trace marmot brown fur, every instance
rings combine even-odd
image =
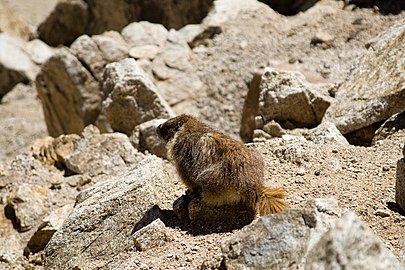
[[[173,161],[182,180],[193,193],[200,195],[205,204],[217,206],[242,203],[250,208],[257,214],[263,215],[280,212],[286,209],[288,205],[284,198],[287,194],[284,188],[271,188],[263,186],[264,166],[263,161],[260,155],[252,152],[243,144],[222,133],[216,131],[191,116],[184,114],[171,119],[157,127],[157,131],[160,137],[164,139],[167,143],[168,157]]]

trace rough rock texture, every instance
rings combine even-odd
[[[309,253],[306,261],[305,269],[370,269],[405,269],[395,257],[363,222],[359,218],[354,212],[348,212],[342,218],[337,221],[336,225],[322,236],[320,240]]]
[[[22,40],[16,37],[11,36],[5,33],[0,33],[0,102],[4,95],[8,93],[15,85],[21,82],[27,83],[35,78],[36,73],[38,72],[38,68],[33,62],[28,55],[24,50],[25,41]]]
[[[36,80],[36,86],[43,105],[45,118],[49,134],[54,137],[63,134],[73,133],[80,134],[84,127],[95,122],[101,108],[101,101],[102,95],[97,82],[93,77],[90,72],[85,69],[76,57],[71,54],[67,48],[62,48],[44,64]]]
[[[385,121],[377,131],[376,131],[372,140],[372,144],[375,144],[377,141],[382,140],[391,135],[399,130],[401,130],[405,129],[405,110],[404,112],[396,114],[395,114]]]
[[[161,24],[169,28],[180,28],[189,23],[198,23],[206,16],[212,4],[213,0],[198,0],[183,2],[168,0],[139,1],[135,0],[126,1],[122,0],[112,2],[101,0],[79,0],[67,1],[65,0],[58,3],[54,10],[42,24],[38,27],[38,31],[40,38],[49,44],[55,46],[59,44],[63,44],[68,45],[79,36],[85,33],[91,35],[103,33],[107,30],[114,30],[119,31],[131,22],[143,20]]]
[[[400,24],[382,34],[371,43],[368,50],[356,63],[349,76],[345,82],[338,87],[335,100],[326,112],[323,121],[333,122],[340,131],[345,134],[367,127],[373,124],[387,119],[396,113],[405,111],[405,82],[403,72],[405,65],[405,52],[404,48],[405,40],[405,24]]]
[[[52,46],[56,46],[60,44],[69,44],[75,40],[80,35],[85,33],[86,27],[88,23],[88,5],[82,0],[63,0],[58,3],[53,11],[44,22],[39,25],[37,30],[40,38],[48,44]]]
[[[141,161],[145,156],[137,151],[131,144],[129,139],[126,135],[119,133],[114,133],[100,134],[99,130],[94,126],[90,125],[84,129],[80,137],[74,134],[62,135],[54,139],[49,136],[43,140],[38,140],[34,145],[32,151],[33,156],[45,163],[51,165],[61,165],[68,170],[70,174],[82,174],[90,177],[104,174],[109,175],[117,173]]]
[[[97,45],[99,49],[103,54],[103,59],[109,63],[122,60],[122,59],[127,58],[128,54],[128,46],[121,35],[117,32],[113,31],[107,31],[100,35],[94,35],[91,37]]]
[[[106,120],[109,126],[115,131],[123,132],[130,135],[135,126],[155,118],[169,118],[172,114],[171,110],[164,100],[160,96],[156,88],[136,62],[134,59],[129,58],[121,61],[107,65],[104,75],[104,80],[102,88],[104,93],[107,97],[103,102],[102,109],[102,115]],[[108,129],[108,126],[101,127],[101,130]]]
[[[399,159],[397,163],[396,172],[396,182],[395,191],[396,189],[395,196],[395,201],[399,204],[401,208],[405,210],[405,145],[404,143],[403,152],[403,158]]]
[[[42,223],[37,230],[29,240],[27,244],[29,251],[34,253],[43,250],[51,238],[54,233],[61,228],[63,223],[71,212],[73,208],[73,204],[68,204],[64,206],[56,209],[43,219]]]
[[[22,250],[22,246],[20,237],[17,233],[7,237],[0,237],[0,262],[11,263],[16,261],[18,257],[20,257],[23,255]]]
[[[74,209],[60,230],[54,234],[46,248],[46,267],[54,269],[76,268],[90,268],[105,267],[111,258],[121,253],[131,250],[134,244],[130,236],[135,224],[140,221],[143,216],[158,200],[156,192],[150,184],[152,180],[164,181],[166,176],[164,166],[164,162],[152,156],[139,164],[135,169],[130,172],[94,186],[86,190],[79,195]]]
[[[327,122],[323,122],[315,128],[309,130],[303,134],[306,139],[312,141],[317,144],[334,144],[347,145],[349,144],[345,137],[343,136],[333,123]]]
[[[305,209],[291,209],[276,215],[270,215],[260,218],[244,228],[238,234],[223,242],[222,249],[226,269],[239,269],[243,268],[252,269],[280,269],[293,266],[297,267],[301,265],[308,249],[316,243],[320,237],[342,213],[342,209],[337,206],[336,200],[331,199],[327,200],[323,199],[319,199],[309,203]]]
[[[87,35],[82,35],[74,41],[70,47],[71,50],[78,60],[84,64],[89,70],[94,77],[99,81],[101,80],[104,72],[104,66],[108,63],[104,59],[103,54],[94,40]]]
[[[168,120],[166,119],[154,119],[143,123],[135,127],[130,138],[130,140],[133,146],[140,151],[143,152],[147,151],[159,157],[167,159],[167,155],[166,144],[159,136],[156,130],[159,125]]]
[[[171,240],[170,237],[166,231],[166,227],[164,223],[158,218],[151,223],[137,231],[133,235],[134,240],[134,244],[137,250],[142,251],[153,248],[158,246],[162,246]]]
[[[322,86],[311,85],[305,81],[305,77],[300,72],[287,72],[270,68],[266,68],[259,79],[257,73],[253,79],[249,91],[253,92],[247,94],[248,99],[245,103],[242,115],[241,131],[241,135],[244,140],[250,139],[253,127],[261,128],[270,121],[274,120],[283,126],[290,127],[314,127],[320,123],[325,112],[331,102],[331,98],[325,95],[320,91]],[[260,115],[262,124],[257,127],[253,122],[256,115]]]
[[[10,194],[7,201],[6,211],[15,216],[16,226],[21,233],[30,229],[35,225],[36,221],[42,219],[47,212],[45,205],[45,201],[47,197],[49,190],[45,187],[33,184],[26,184],[24,183],[16,188],[13,193]]]

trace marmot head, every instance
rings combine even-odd
[[[199,123],[195,118],[189,115],[183,114],[176,117],[172,118],[168,120],[164,123],[159,125],[157,128],[157,132],[160,137],[167,142],[169,142],[181,128],[184,125],[191,122],[192,123]]]

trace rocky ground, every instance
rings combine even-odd
[[[0,1],[0,30],[20,39],[11,39],[2,32],[0,38],[0,131],[0,207],[0,268],[12,269],[239,269],[246,267],[261,269],[327,269],[332,262],[350,270],[359,261],[367,269],[398,269],[405,266],[405,167],[404,162],[405,60],[405,13],[393,8],[395,14],[386,13],[387,6],[377,1],[372,5],[355,6],[356,1],[301,1],[303,11],[291,16],[281,15],[262,2],[217,0],[205,19],[201,14],[208,2],[191,1],[191,8],[201,5],[201,11],[175,17],[168,3],[162,4],[160,20],[147,12],[148,6],[129,10],[137,15],[129,16],[128,5],[120,2],[115,10],[127,10],[125,20],[97,18],[109,5],[90,5],[91,1],[72,1],[70,6],[58,5],[67,17],[49,16],[58,1],[49,1],[41,9],[42,1]],[[173,202],[186,191],[171,164],[166,161],[164,146],[153,131],[162,120],[179,113],[191,113],[210,125],[238,139],[243,139],[262,154],[266,165],[265,181],[269,186],[286,186],[291,210],[281,214],[262,218],[242,229],[233,223],[190,224],[177,217],[173,210]],[[50,27],[52,20],[63,18],[68,22],[71,13],[86,25],[79,29],[58,29]],[[57,50],[37,40],[38,35],[47,43],[65,42],[65,48]],[[147,18],[159,24],[129,23]],[[180,10],[186,10],[188,6],[176,6]],[[49,41],[51,35],[61,39]],[[189,216],[199,215],[190,210]],[[396,118],[385,121],[396,113]]]

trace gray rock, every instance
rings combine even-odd
[[[371,230],[359,218],[354,212],[348,212],[341,217],[331,229],[324,234],[316,245],[310,250],[306,260],[305,269],[404,269],[396,258],[385,246]]]
[[[64,134],[73,133],[80,134],[84,127],[94,123],[100,111],[102,94],[99,88],[98,82],[93,78],[90,72],[85,69],[77,58],[71,54],[67,48],[62,48],[44,64],[41,71],[38,75],[36,81],[36,85],[38,93],[43,105],[45,118],[49,134],[54,137]]]
[[[37,29],[40,39],[52,46],[56,46],[60,44],[65,44],[67,45],[74,41],[77,37],[85,33],[86,27],[88,23],[88,5],[82,0],[59,1],[55,8],[45,21],[40,24]]]
[[[148,79],[144,72],[139,66],[134,59],[128,58],[119,62],[108,64],[105,69],[103,85],[102,87],[107,98],[103,101],[101,117],[104,117],[105,121],[113,130],[123,132],[129,135],[131,134],[135,126],[155,118],[170,118],[173,114],[166,102],[162,99],[153,83]],[[105,129],[105,127],[100,127],[100,129]]]
[[[39,69],[32,61],[29,56],[24,50],[26,42],[16,37],[11,36],[5,33],[0,33],[0,102],[4,95],[11,91],[13,87],[17,84],[21,82],[26,83],[34,79]]]
[[[183,36],[173,29],[168,33],[167,42],[163,48],[153,61],[151,66],[155,79],[155,83],[160,90],[163,97],[168,103],[174,107],[185,101],[189,101],[194,99],[204,91],[204,85],[200,79],[196,74],[196,71],[190,63],[190,56],[191,52],[189,47]]]
[[[395,114],[385,121],[377,131],[376,131],[372,140],[372,145],[374,145],[377,141],[382,140],[393,134],[398,131],[401,130],[405,129],[405,110],[404,112],[396,114]]]
[[[67,168],[72,171],[79,174],[85,174],[89,176],[94,176],[102,174],[112,175],[118,173],[139,162],[145,157],[143,154],[138,152],[131,144],[129,138],[125,135],[120,133],[100,134],[99,130],[94,126],[89,126],[84,129],[80,140],[75,141],[74,145],[74,149],[63,161]]]
[[[403,74],[403,68],[405,65],[405,51],[402,46],[405,42],[405,24],[399,24],[386,32],[379,36],[364,55],[358,59],[351,73],[344,83],[340,85],[337,91],[335,100],[327,110],[323,121],[333,122],[343,135],[385,120],[396,113],[405,111],[405,82]]]
[[[405,210],[405,155],[404,158],[399,159],[397,163],[396,174],[395,199],[395,200],[399,205],[401,208]],[[405,150],[405,145],[404,148]]]
[[[258,114],[262,117],[263,125],[261,128],[269,122],[273,120],[279,123],[283,126],[288,126],[290,129],[296,127],[307,127],[311,128],[316,126],[321,122],[323,115],[331,102],[331,97],[322,93],[326,85],[312,85],[305,81],[305,77],[300,72],[288,72],[267,68],[263,71],[258,71],[252,81],[243,109],[241,125],[241,135],[244,141],[249,141],[252,137],[253,131],[256,126],[253,121]]]
[[[151,223],[137,231],[133,234],[134,244],[137,250],[142,251],[151,249],[155,247],[159,247],[164,245],[171,240],[170,236],[167,232],[166,226],[160,219],[156,219]]]
[[[71,212],[73,208],[73,204],[69,204],[62,207],[58,208],[54,210],[47,216],[43,220],[41,224],[36,231],[29,240],[27,244],[28,251],[35,253],[43,250],[51,238],[54,233],[61,228],[63,223]]]
[[[265,216],[260,218],[244,228],[234,236],[222,243],[222,251],[224,258],[223,263],[227,269],[282,269],[292,267],[302,267],[308,249],[312,247],[319,240],[321,235],[340,217],[342,210],[338,207],[336,199],[318,199],[310,201],[304,209],[291,209],[279,214]]]
[[[167,37],[168,35],[168,31],[165,27],[160,24],[156,24],[144,21],[142,22],[131,23],[123,29],[121,33],[124,39],[127,43],[130,48],[147,45],[154,45],[160,48],[162,48],[166,42]]]
[[[7,202],[7,211],[12,211],[15,218],[14,222],[16,223],[17,228],[20,232],[24,232],[29,230],[35,226],[47,213],[47,208],[45,204],[49,190],[47,187],[42,186],[33,184],[29,184],[23,183],[15,188],[12,193],[8,195]]]
[[[167,155],[166,144],[158,135],[156,131],[158,125],[163,123],[168,119],[154,119],[143,123],[135,127],[130,138],[132,145],[137,149],[142,152],[147,151],[159,157],[167,159]]]
[[[35,39],[28,42],[27,42],[25,50],[35,64],[41,65],[47,61],[53,55],[55,50],[39,39]]]
[[[126,43],[120,33],[113,31],[107,31],[100,35],[94,35],[91,37],[97,45],[97,46],[102,53],[105,61],[109,63],[119,61],[128,57],[128,48]]]
[[[151,181],[164,182],[167,175],[166,163],[157,157],[151,156],[142,162],[130,172],[95,185],[79,194],[74,209],[62,226],[53,236],[45,249],[46,255],[45,267],[52,269],[81,268],[91,269],[99,267],[103,268],[109,263],[110,259],[121,253],[126,253],[134,247],[134,243],[131,234],[134,227],[142,218],[148,210],[159,201],[158,195],[151,185]]]
[[[0,237],[0,262],[10,263],[15,262],[18,258],[23,256],[23,247],[21,243],[22,241],[20,235],[16,233],[12,235],[4,237]]]
[[[97,44],[87,35],[83,35],[78,38],[71,44],[70,49],[80,62],[84,63],[91,73],[99,82],[103,78],[104,66],[108,63],[104,59],[103,54],[100,50]]]
[[[349,145],[349,144],[346,139],[340,132],[333,123],[327,122],[323,122],[315,128],[311,129],[304,133],[304,137],[308,140],[312,141],[317,144],[332,144],[345,145]]]

